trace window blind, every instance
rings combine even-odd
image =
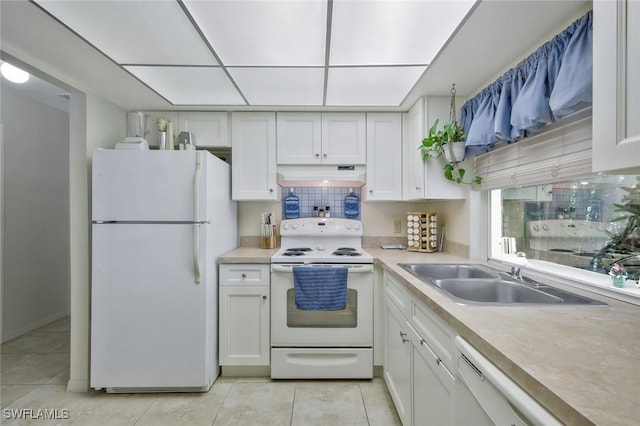
[[[473,189],[486,190],[528,186],[556,182],[592,174],[592,133],[591,106],[566,117],[557,123],[547,126],[543,132],[511,144],[497,147],[492,151],[475,157],[476,175],[483,177],[481,185],[476,185]]]

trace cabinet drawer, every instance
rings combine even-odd
[[[449,326],[427,307],[422,303],[413,298],[411,309],[410,322],[416,330],[426,341],[436,354],[449,369],[453,369],[454,365],[455,343],[454,344],[455,333]]]
[[[411,310],[411,297],[407,289],[403,286],[395,279],[391,275],[385,271],[384,276],[384,294],[396,305],[403,315],[409,317]]]
[[[270,285],[269,265],[245,264],[224,264],[220,266],[220,274],[219,285],[223,286],[228,285]]]

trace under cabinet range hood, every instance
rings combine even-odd
[[[278,166],[277,171],[277,178],[279,186],[322,186],[345,187],[362,187],[365,183],[365,166],[361,165],[311,165],[301,166],[297,165],[295,166]]]

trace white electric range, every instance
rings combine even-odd
[[[281,249],[271,257],[271,263],[355,263],[362,264],[373,263],[373,258],[361,248],[361,240],[363,230],[362,223],[357,220],[334,218],[304,218],[283,220],[280,227]]]
[[[277,379],[340,379],[373,377],[373,258],[361,248],[362,222],[355,220],[336,218],[304,218],[283,220],[280,227],[281,249],[271,257],[271,377]],[[346,307],[336,310],[312,310],[299,308],[295,297],[294,268],[347,268]]]

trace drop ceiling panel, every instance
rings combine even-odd
[[[227,66],[247,65],[252,66],[323,66],[325,59],[327,1],[322,0],[284,1],[197,1],[186,0],[184,3],[222,62]]]
[[[152,64],[169,65],[173,64],[194,65],[218,65],[217,61],[179,6],[176,1],[38,1],[38,4],[116,62],[122,64]]]
[[[425,66],[412,66],[408,67],[357,67],[329,68],[326,105],[331,106],[398,106],[415,83],[425,70]]]
[[[329,65],[357,65],[428,64],[442,47],[474,3],[474,1],[460,1],[334,1],[331,34],[331,45]]]
[[[240,88],[248,101],[252,105],[298,105],[309,106],[314,105],[321,106],[323,101],[324,73],[324,68],[240,68],[228,67],[229,72]]]
[[[217,67],[177,67],[155,66],[125,66],[125,68],[174,105],[245,105],[244,101],[223,70]]]

